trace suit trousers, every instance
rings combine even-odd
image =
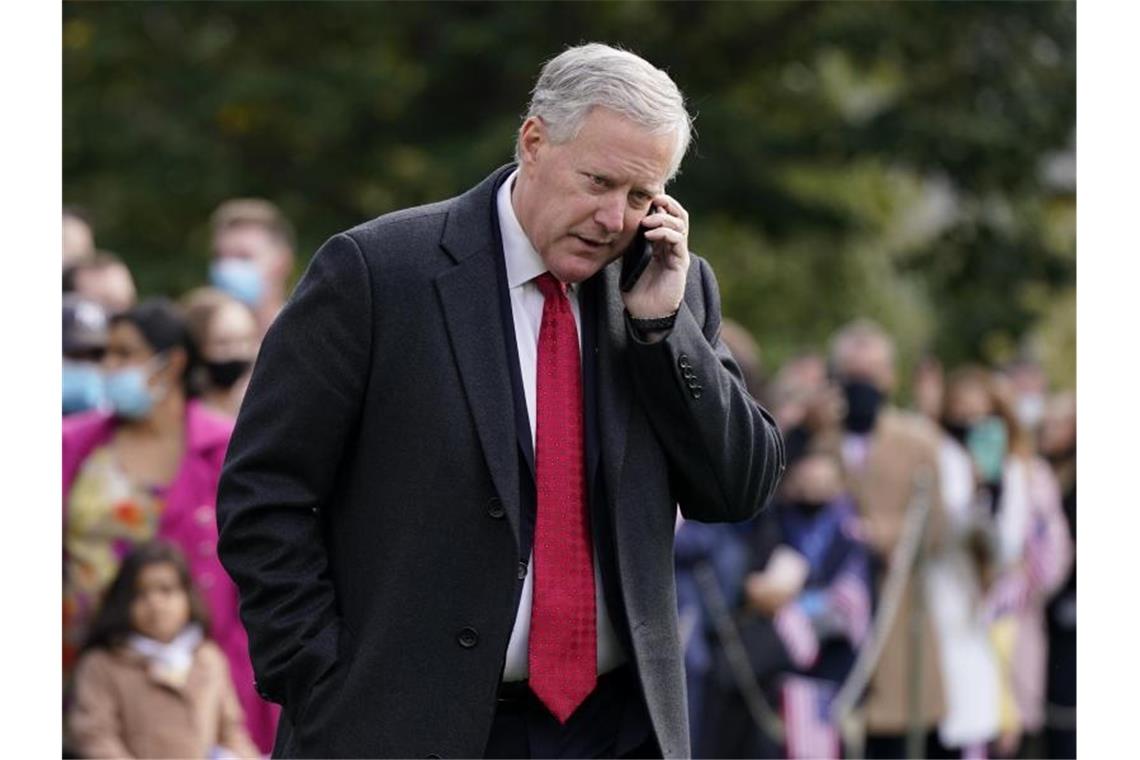
[[[560,724],[528,687],[525,682],[506,684],[500,690],[496,711],[484,758],[588,758],[619,757],[640,758],[661,757],[635,675],[629,666],[625,665],[599,677],[596,688],[564,724]]]

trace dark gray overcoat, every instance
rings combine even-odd
[[[238,585],[259,691],[284,707],[275,756],[366,757],[480,756],[490,731],[498,686],[517,605],[520,515],[520,469],[496,273],[497,245],[491,215],[494,189],[508,165],[460,197],[383,216],[331,238],[319,251],[264,341],[228,452],[218,494],[219,558]],[[746,392],[739,369],[719,339],[720,307],[716,282],[708,263],[693,255],[683,304],[669,338],[651,345],[632,339],[616,283],[620,261],[602,270],[597,318],[597,417],[600,466],[620,577],[621,616],[656,738],[665,757],[687,757],[689,744],[673,570],[675,508],[700,521],[737,521],[753,516],[769,498],[783,468],[783,445],[773,420]]]

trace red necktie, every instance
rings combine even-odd
[[[579,346],[575,322],[564,284],[546,272],[535,280],[545,299],[538,341],[536,454],[537,508],[534,548],[534,582],[528,654],[530,688],[560,722],[564,723],[594,688],[596,681],[596,608],[592,550],[585,491],[583,420]]]

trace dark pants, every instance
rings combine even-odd
[[[906,735],[884,734],[867,734],[864,755],[869,760],[904,758],[908,757],[906,751],[907,739]],[[961,750],[945,747],[940,741],[937,730],[931,730],[925,736],[925,740],[920,757],[930,760],[948,760],[954,758],[960,758],[962,754]]]
[[[652,729],[636,677],[627,665],[600,677],[596,688],[563,726],[524,684],[505,686],[501,691],[484,758],[582,758],[625,757],[638,758],[661,757]]]

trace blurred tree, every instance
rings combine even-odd
[[[594,39],[628,47],[671,72],[698,116],[696,146],[671,190],[693,214],[692,246],[717,266],[727,312],[756,333],[769,368],[802,347],[818,346],[836,326],[857,314],[875,317],[897,335],[907,364],[922,350],[936,350],[949,365],[968,358],[1002,362],[1034,335],[1059,333],[1075,281],[1074,183],[1062,168],[1072,156],[1075,124],[1075,8],[1073,2],[1007,3],[766,2],[446,3],[67,3],[63,15],[65,200],[93,210],[98,244],[122,254],[134,269],[143,292],[177,293],[201,282],[207,265],[206,219],[217,202],[236,195],[260,195],[278,202],[299,227],[301,263],[332,233],[387,211],[453,195],[511,158],[515,130],[540,64],[567,45]],[[1050,361],[1065,381],[1064,362]]]

